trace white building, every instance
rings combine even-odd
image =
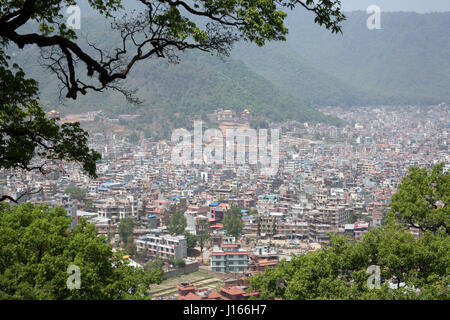
[[[181,235],[175,236],[155,234],[147,234],[136,241],[137,249],[138,252],[143,251],[147,253],[147,256],[154,257],[159,257],[163,259],[167,259],[172,258],[176,259],[181,258],[187,258],[187,241],[185,236]]]

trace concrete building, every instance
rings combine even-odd
[[[152,234],[148,234],[140,238],[136,241],[137,251],[146,253],[148,257],[159,257],[163,259],[170,259],[187,258],[187,241],[184,235],[179,235],[177,236],[163,235],[156,233]]]
[[[250,252],[239,248],[237,244],[222,244],[220,247],[216,246],[211,249],[210,260],[212,271],[222,273],[244,273],[248,269],[249,259]]]
[[[258,226],[258,235],[261,237],[271,237],[276,234],[276,216],[272,215],[263,215],[259,217]]]

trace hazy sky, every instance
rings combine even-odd
[[[382,11],[412,11],[422,13],[432,12],[439,11],[450,11],[450,0],[341,0],[342,6],[344,11],[365,10],[368,6],[373,5],[378,5]]]
[[[439,11],[450,11],[450,0],[341,0],[342,6],[344,11],[365,10],[371,5],[378,5],[382,11],[412,11],[420,13],[423,13]],[[83,14],[89,16],[93,13],[87,4],[87,0],[82,0],[77,3],[81,6]],[[127,8],[134,8],[139,7],[139,1],[133,0],[123,0]]]

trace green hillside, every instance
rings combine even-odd
[[[84,111],[101,109],[112,114],[136,112],[144,115],[141,121],[164,123],[170,127],[189,126],[193,117],[201,117],[219,108],[227,108],[239,111],[249,109],[254,115],[275,121],[290,119],[302,121],[342,123],[337,119],[325,116],[256,73],[242,62],[233,58],[219,58],[206,53],[191,51],[180,55],[180,64],[169,64],[163,59],[155,59],[139,63],[123,83],[126,87],[137,90],[135,95],[143,102],[142,106],[135,106],[128,104],[122,95],[113,91],[107,91],[103,93],[90,92],[85,96],[79,96],[76,101],[64,100],[61,104],[60,97],[59,83],[55,75],[44,71],[43,67],[35,61],[39,54],[37,48],[28,47],[24,50],[12,50],[15,59],[24,69],[27,74],[39,81],[42,103],[49,108],[55,108],[65,113],[75,113]],[[83,20],[80,41],[87,39],[99,47],[108,48],[116,41],[107,24],[100,24],[92,18]]]
[[[329,105],[424,104],[436,104],[450,99],[450,13],[417,14],[413,13],[381,13],[381,30],[369,30],[366,26],[368,15],[364,12],[347,13],[347,21],[343,22],[343,35],[332,35],[313,23],[312,17],[300,10],[295,10],[288,20],[289,34],[286,43],[275,43],[262,48],[256,48],[250,45],[242,45],[237,47],[233,55],[248,64],[252,69],[304,101],[314,105]]]
[[[49,108],[55,108],[67,113],[101,109],[112,115],[134,112],[142,114],[139,125],[167,136],[172,127],[190,127],[193,117],[206,118],[206,114],[218,108],[228,108],[236,110],[250,109],[253,114],[275,121],[290,119],[339,123],[336,119],[327,117],[314,109],[318,106],[337,105],[397,105],[413,104],[428,105],[450,100],[450,13],[417,14],[413,13],[382,13],[382,30],[368,30],[366,26],[367,14],[363,12],[347,13],[348,19],[343,26],[343,35],[334,35],[313,23],[311,16],[301,10],[295,10],[287,22],[290,31],[287,42],[268,43],[265,47],[257,48],[252,44],[241,43],[233,50],[231,58],[220,59],[205,53],[193,52],[182,54],[180,64],[170,66],[166,60],[157,59],[139,63],[125,82],[126,86],[137,90],[136,94],[143,102],[142,106],[129,106],[121,94],[113,91],[102,93],[91,92],[75,101],[59,101],[59,84],[55,76],[43,70],[36,60],[38,48],[28,47],[23,50],[9,49],[28,74],[40,81],[41,101]],[[88,39],[103,48],[112,47],[117,40],[109,30],[109,25],[91,18],[83,19],[80,40]]]

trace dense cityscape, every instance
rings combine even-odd
[[[48,166],[47,173],[6,170],[1,170],[2,192],[16,198],[23,195],[20,201],[64,207],[73,220],[71,227],[75,228],[81,217],[86,219],[117,248],[124,247],[128,258],[134,266],[142,268],[156,259],[161,261],[165,279],[182,274],[202,275],[200,287],[185,281],[154,291],[153,299],[247,299],[258,292],[247,292],[246,278],[276,265],[283,259],[290,260],[291,256],[316,251],[329,241],[331,234],[342,234],[358,240],[373,227],[383,225],[391,197],[410,166],[429,167],[443,161],[447,171],[450,164],[448,148],[450,116],[448,106],[443,103],[437,106],[423,107],[387,107],[346,109],[329,107],[322,110],[326,114],[338,116],[348,123],[342,127],[323,124],[288,122],[270,126],[280,128],[279,170],[275,176],[261,175],[256,165],[197,165],[177,166],[170,160],[175,141],[157,141],[141,138],[134,143],[128,142],[121,130],[108,129],[108,124],[118,120],[101,117],[101,112],[85,117],[86,121],[107,129],[91,135],[91,147],[102,153],[102,159],[97,165],[97,179],[89,179],[76,164],[70,163]],[[210,117],[216,120],[220,128],[248,128],[253,117],[248,110],[238,113],[229,110],[217,109]],[[242,227],[233,237],[224,225],[224,220],[234,207],[240,210]],[[184,233],[177,235],[169,233],[171,217],[181,212],[186,220]],[[120,236],[119,226],[123,220],[132,220],[134,225],[131,241]],[[202,249],[197,239],[190,245],[186,233],[198,236],[205,223],[210,230]],[[120,115],[131,124],[139,115]],[[422,234],[418,228],[411,228],[411,232],[418,237]],[[56,111],[51,111],[48,117],[60,117]]]
[[[0,5],[0,303],[12,302],[11,312],[18,317],[23,310],[48,315],[49,302],[63,304],[63,312],[50,312],[60,317],[111,313],[116,317],[133,317],[141,306],[144,317],[187,318],[278,318],[311,314],[320,318],[324,313],[386,316],[388,303],[403,318],[416,313],[417,307],[392,301],[414,301],[434,312],[437,304],[450,300],[450,2],[446,0],[245,0],[87,0],[1,0]]]

